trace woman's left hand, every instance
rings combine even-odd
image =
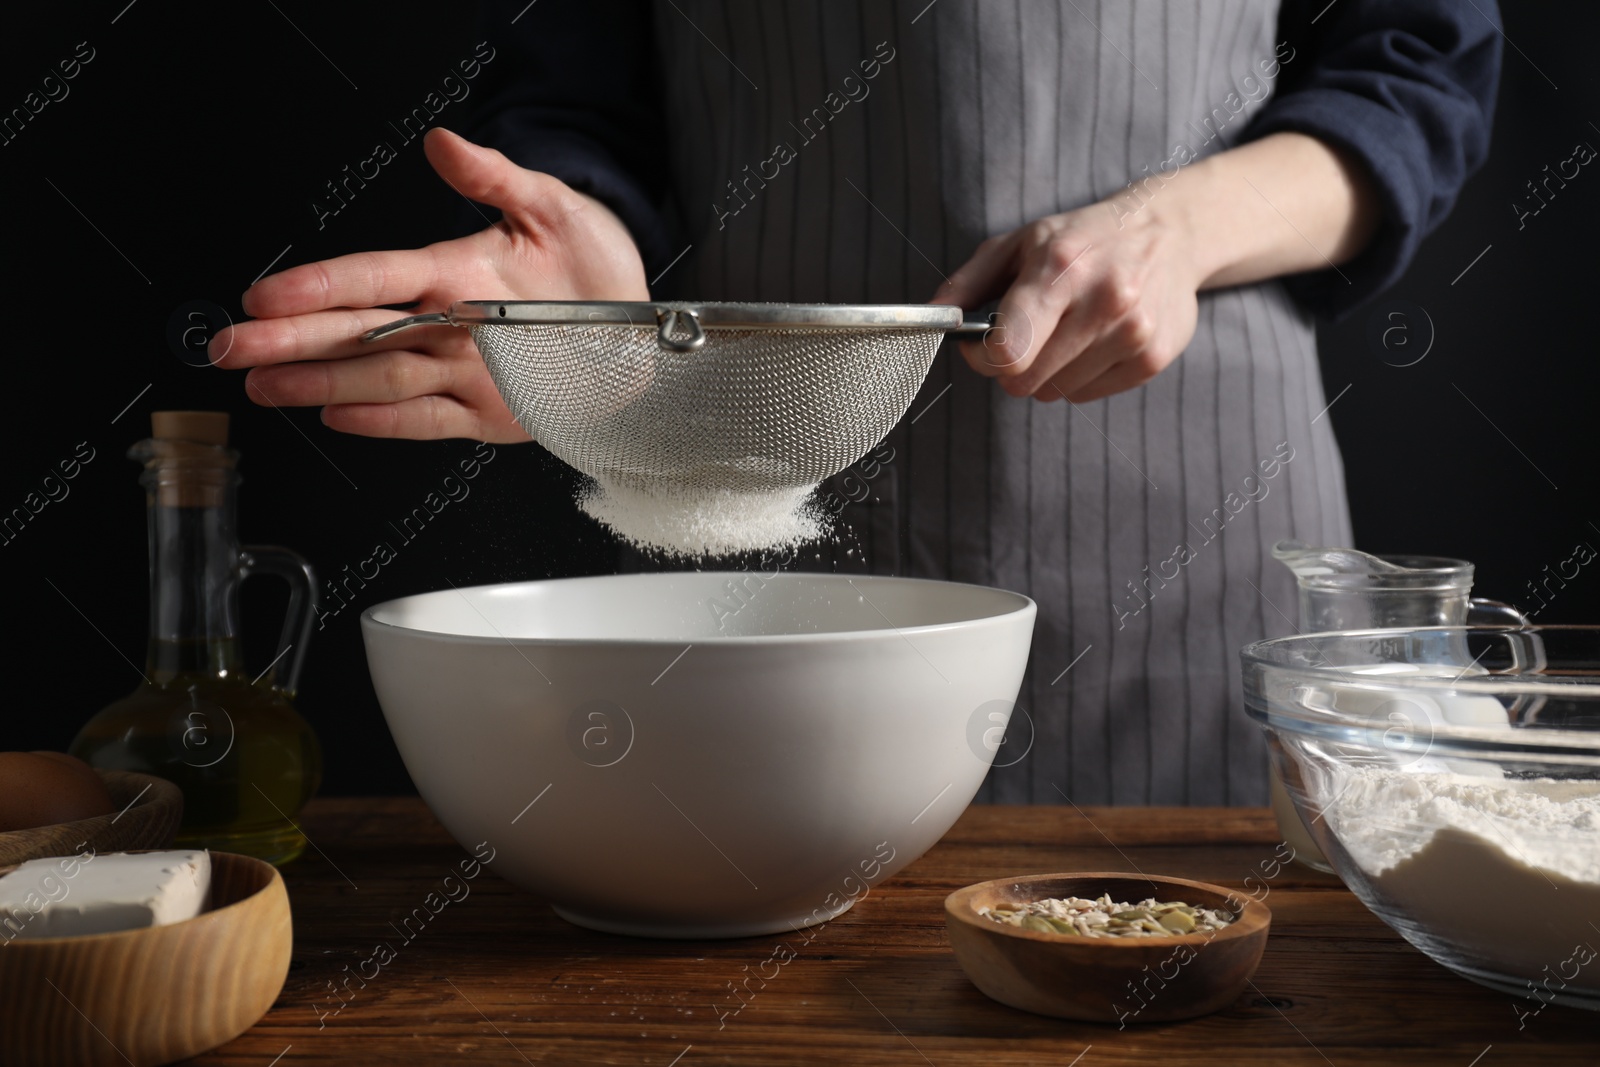
[[[995,327],[983,340],[962,343],[962,355],[979,374],[998,378],[1003,389],[1012,396],[1085,403],[1146,384],[1176,359],[1191,341],[1197,322],[1197,292],[1205,279],[1194,257],[1189,229],[1180,218],[1160,210],[1161,189],[1142,205],[1130,194],[1034,222],[984,242],[935,294],[934,301],[973,308],[1001,296]]]

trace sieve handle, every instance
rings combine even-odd
[[[417,325],[453,324],[450,316],[444,313],[429,313],[400,319],[369,330],[362,334],[362,341],[369,343]]]
[[[991,315],[984,318],[973,318],[964,320],[960,325],[949,331],[950,336],[958,340],[979,340],[986,336],[989,330],[994,327],[992,320],[995,316]]]

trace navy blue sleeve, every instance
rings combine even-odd
[[[1423,238],[1446,217],[1465,181],[1486,159],[1502,49],[1496,0],[1285,0],[1283,23],[1300,54],[1285,62],[1278,96],[1267,103],[1247,133],[1252,139],[1285,130],[1311,135],[1350,154],[1370,172],[1381,204],[1382,220],[1372,243],[1339,271],[1323,270],[1286,279],[1291,293],[1312,312],[1334,320],[1399,279]]]
[[[662,129],[650,5],[640,0],[512,0],[483,4],[481,31],[498,54],[484,69],[485,82],[475,120],[464,135],[498,150],[523,167],[547,173],[606,204],[628,225],[650,276],[666,265],[671,256],[664,212]]]

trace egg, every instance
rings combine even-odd
[[[103,781],[96,770],[90,765],[78,757],[62,752],[37,750],[28,754],[58,762],[73,769],[82,777],[94,784],[103,785]]]
[[[117,808],[104,784],[90,767],[74,757],[59,753],[0,752],[0,833],[82,820],[115,812]]]

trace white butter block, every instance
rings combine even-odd
[[[171,924],[197,916],[207,904],[210,879],[209,852],[184,850],[133,854],[124,853],[32,860],[0,878],[0,944],[10,940],[76,936]]]

